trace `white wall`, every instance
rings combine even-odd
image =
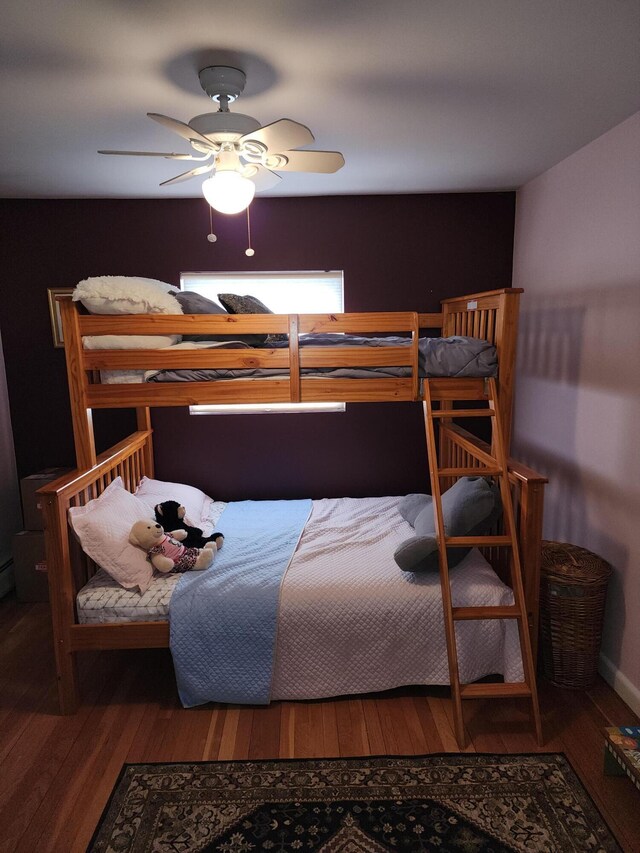
[[[517,195],[514,265],[514,286],[524,287],[515,415],[514,454],[550,476],[545,516],[545,537],[587,547],[610,561],[614,569],[608,597],[600,670],[636,712],[640,712],[640,117],[638,113],[524,186]]]

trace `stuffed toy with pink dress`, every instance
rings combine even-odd
[[[134,523],[129,534],[129,542],[146,550],[148,557],[154,568],[163,573],[169,573],[173,572],[182,573],[187,571],[208,569],[212,564],[217,550],[216,542],[207,542],[204,548],[185,547],[182,542],[188,534],[183,530],[176,530],[166,533],[161,525],[152,520],[146,521],[142,520]]]

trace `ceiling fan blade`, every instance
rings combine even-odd
[[[212,156],[212,152],[202,156],[194,156],[190,154],[171,153],[161,152],[127,151],[113,150],[100,150],[96,153],[110,155],[140,156],[153,157],[162,157],[167,159],[171,159],[193,161],[204,161]]]
[[[297,122],[287,119],[280,119],[247,134],[239,139],[240,144],[256,142],[264,146],[268,153],[283,152],[293,148],[299,148],[310,144],[314,141],[314,137],[309,128]]]
[[[292,171],[324,173],[333,173],[339,170],[345,163],[344,157],[340,152],[326,151],[294,151],[290,150],[283,153],[282,158],[288,161],[281,164],[269,164],[269,157],[267,161],[270,167],[278,171]]]
[[[264,191],[275,187],[282,179],[281,177],[260,164],[250,164],[242,172],[243,176],[249,178],[256,186],[256,192]]]
[[[178,134],[190,142],[194,140],[200,143],[206,143],[208,147],[213,147],[213,143],[205,136],[192,128],[187,124],[173,118],[159,114],[153,113],[147,113],[147,116],[151,118],[168,129]]]
[[[206,165],[195,168],[160,183],[160,186],[164,186],[184,181],[212,170],[215,164],[211,163]]]

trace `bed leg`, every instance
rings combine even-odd
[[[79,704],[79,692],[76,653],[68,650],[62,640],[57,640],[55,643],[56,673],[60,714],[65,715],[71,715],[77,711]]]

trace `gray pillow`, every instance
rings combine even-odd
[[[274,314],[267,306],[254,296],[250,295],[224,294],[218,294],[218,299],[230,314]],[[267,344],[289,340],[287,334],[270,334],[264,339]]]
[[[432,507],[432,496],[424,494],[410,494],[402,498],[398,506],[398,510],[400,514],[411,526],[415,526],[416,519],[420,512],[426,507]]]
[[[174,295],[182,307],[184,314],[227,314],[226,310],[215,302],[194,291],[180,291]]]
[[[445,532],[448,536],[485,535],[498,520],[502,511],[499,490],[496,484],[481,477],[463,477],[442,495],[442,509]],[[425,495],[410,495],[402,500],[399,509],[404,518],[411,523],[410,518],[415,518],[413,524],[416,535],[402,543],[395,551],[394,559],[402,570],[415,572],[438,571],[439,563],[432,498]],[[449,568],[458,564],[471,548],[446,548]]]
[[[215,302],[193,291],[182,291],[176,294],[176,298],[180,304],[185,314],[208,314],[227,315],[227,311]],[[183,335],[183,341],[221,341],[238,340],[250,346],[260,346],[266,342],[266,335],[236,335],[232,333],[225,335],[217,335],[209,333],[203,334]]]

